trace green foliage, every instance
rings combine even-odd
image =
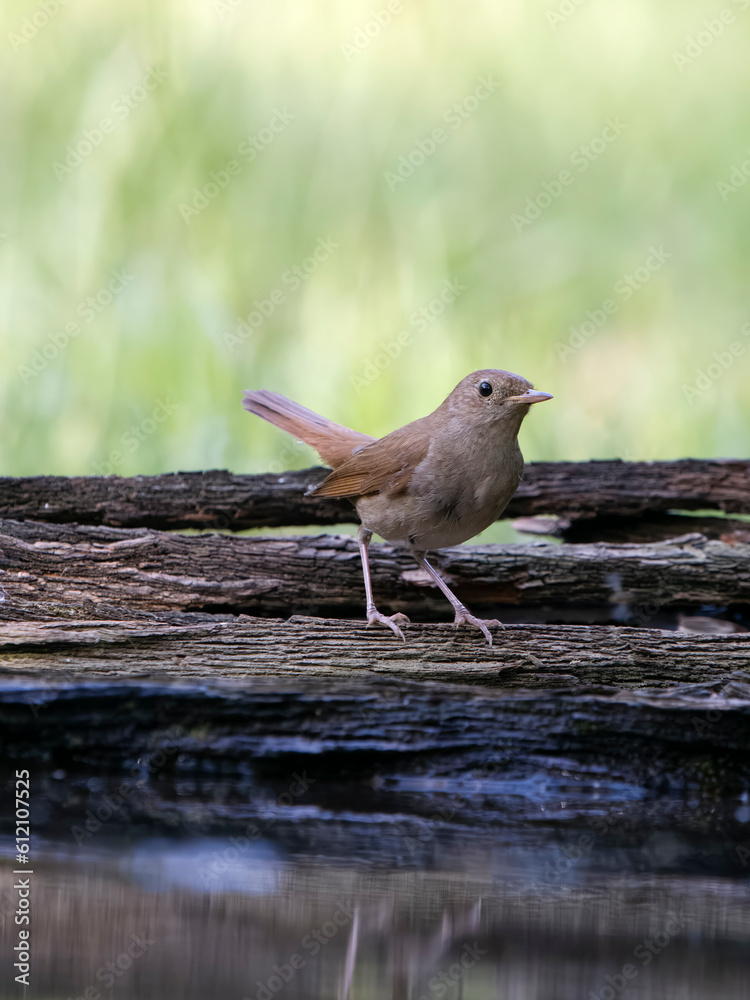
[[[469,5],[395,2],[374,22],[375,4],[194,0],[110,4],[71,0],[51,16],[33,3],[5,0],[0,14],[3,150],[0,166],[1,421],[0,468],[3,474],[152,473],[177,469],[227,467],[240,472],[309,464],[314,457],[240,409],[242,388],[273,387],[342,422],[378,435],[429,411],[474,367],[502,367],[519,372],[556,398],[533,410],[521,431],[527,459],[661,458],[746,454],[750,349],[747,271],[750,190],[740,164],[750,159],[748,34],[750,11],[733,2],[729,24],[696,0],[528,4],[525,0]],[[626,279],[652,260],[647,282]],[[672,254],[656,266],[651,247]],[[440,301],[448,282],[462,290]]]

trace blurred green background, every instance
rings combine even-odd
[[[355,428],[380,435],[433,409],[463,376],[478,367],[508,367],[556,397],[531,412],[520,435],[527,460],[747,455],[748,432],[750,186],[741,165],[750,159],[750,0],[713,5],[692,0],[600,0],[450,5],[438,2],[320,2],[314,5],[264,0],[134,0],[122,5],[86,0],[3,1],[0,238],[2,325],[0,475],[134,473],[225,467],[245,473],[312,464],[313,454],[241,410],[242,388],[270,387]]]

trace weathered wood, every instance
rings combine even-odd
[[[34,763],[35,780],[54,768],[57,779],[44,781],[54,801],[42,823],[70,830],[72,807],[80,825],[100,801],[110,834],[179,829],[242,833],[255,821],[289,850],[324,855],[344,843],[356,856],[435,863],[448,844],[461,851],[491,831],[493,844],[527,842],[531,829],[536,849],[555,842],[565,825],[596,821],[608,840],[627,821],[639,835],[663,829],[694,839],[705,828],[708,846],[715,845],[717,823],[730,843],[740,841],[745,829],[734,815],[739,795],[750,779],[750,645],[737,636],[701,636],[630,629],[520,626],[501,630],[491,650],[472,634],[447,625],[410,627],[405,646],[389,633],[350,622],[299,618],[286,622],[177,613],[146,614],[99,606],[16,605],[0,604],[0,754]],[[64,790],[59,773],[90,775],[92,764],[111,781],[85,800]],[[280,806],[298,772],[312,780],[302,824],[293,803]],[[212,779],[217,772],[232,773],[249,791],[233,805]],[[102,792],[116,796],[124,779],[134,789],[120,810]],[[673,795],[654,797],[658,788],[684,789],[691,798],[689,809]],[[274,801],[257,806],[258,788],[275,784]],[[622,829],[622,848],[631,840],[630,827]]]
[[[405,818],[422,812],[431,819],[444,798],[454,820],[478,830],[496,824],[517,831],[551,818],[564,797],[567,816],[599,815],[606,804],[638,799],[661,783],[693,788],[701,804],[681,820],[687,829],[716,820],[716,796],[736,796],[750,778],[750,683],[748,645],[734,636],[707,637],[600,628],[511,627],[492,650],[446,625],[414,629],[406,648],[391,635],[339,621],[305,620],[283,623],[249,619],[179,626],[171,622],[63,621],[6,624],[0,646],[0,754],[72,770],[95,767],[131,776],[140,769],[164,771],[156,787],[130,798],[127,816],[142,823],[193,824],[197,813],[226,832],[227,804],[198,805],[173,794],[159,800],[178,775],[195,777],[218,768],[265,776],[302,771],[319,782],[311,796],[324,810],[295,831],[291,815],[284,828],[290,842],[307,839],[320,850],[339,825],[328,811],[327,781],[354,780],[349,805],[359,783],[374,774],[396,783],[387,805]],[[405,834],[378,816],[345,835],[365,849],[397,856]],[[669,801],[636,807],[643,828],[670,820]],[[480,787],[457,805],[448,780],[472,778]],[[594,807],[586,790],[595,781],[599,790]],[[413,781],[430,794],[415,800]],[[504,782],[516,782],[517,792],[509,795]],[[520,791],[533,778],[534,794]],[[550,815],[539,815],[540,795]],[[371,798],[367,811],[383,812]]]
[[[353,538],[334,535],[262,538],[207,534],[192,536],[150,530],[0,521],[0,582],[11,599],[75,602],[90,600],[149,610],[238,611],[249,610],[283,614],[351,611],[362,614],[363,592],[359,554]],[[438,552],[433,559],[449,584],[470,606],[506,604],[521,606],[631,604],[642,624],[660,609],[708,603],[750,603],[750,544],[730,544],[693,535],[669,542],[646,545],[560,545],[542,542],[519,545],[462,546]],[[376,598],[383,607],[444,618],[450,610],[443,596],[405,551],[389,545],[373,545],[370,557]]]
[[[448,774],[478,766],[494,743],[528,763],[534,755],[556,758],[606,754],[633,775],[646,776],[660,757],[683,758],[720,751],[732,760],[736,778],[750,774],[747,743],[750,732],[750,699],[717,698],[711,702],[677,694],[658,697],[629,692],[616,696],[600,692],[507,692],[467,686],[367,682],[349,677],[339,682],[334,690],[313,678],[253,678],[233,687],[213,683],[169,685],[141,681],[100,684],[65,682],[31,694],[18,686],[0,684],[0,753],[25,757],[47,756],[54,751],[89,757],[95,752],[100,763],[123,762],[145,752],[170,747],[178,753],[213,753],[258,758],[308,754],[370,755],[369,770],[378,754],[439,755]]]
[[[352,523],[358,519],[350,503],[303,496],[307,487],[324,479],[325,469],[315,468],[276,475],[238,475],[223,471],[190,472],[138,477],[64,477],[0,478],[0,517],[42,520],[58,523],[71,522],[127,527],[239,529],[288,525]],[[674,462],[626,462],[615,460],[584,462],[531,463],[526,466],[525,477],[503,516],[510,518],[555,514],[571,518],[592,517],[602,514],[612,517],[634,517],[676,509],[693,510],[708,509],[734,513],[750,513],[750,461],[688,459]]]
[[[286,622],[260,618],[167,613],[145,615],[100,605],[79,608],[5,602],[0,605],[0,674],[5,677],[22,674],[48,680],[98,678],[116,681],[135,678],[190,679],[304,678],[325,679],[331,693],[350,678],[443,682],[507,688],[569,688],[578,693],[590,687],[617,689],[699,686],[705,691],[728,683],[734,673],[750,669],[750,635],[704,635],[633,628],[538,625],[508,626],[495,630],[495,642],[490,649],[476,631],[445,624],[405,626],[405,644],[383,628],[369,627],[357,622],[297,616]],[[750,696],[742,678],[731,682]]]

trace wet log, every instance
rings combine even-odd
[[[347,672],[334,689],[319,676],[248,676],[233,686],[208,680],[173,684],[113,676],[108,683],[61,681],[35,692],[4,677],[0,686],[0,752],[15,759],[55,759],[56,763],[93,758],[120,766],[146,752],[170,749],[170,753],[246,759],[333,755],[371,755],[360,767],[370,772],[378,755],[433,757],[451,772],[478,766],[492,748],[529,764],[537,755],[539,769],[547,758],[617,759],[617,769],[644,776],[652,773],[660,757],[684,760],[716,752],[731,762],[732,782],[750,774],[746,749],[750,730],[750,700],[746,683],[744,698],[718,697],[711,701],[679,693],[608,692],[599,690],[515,692],[455,683],[421,684],[394,678],[357,677]]]
[[[410,629],[406,646],[387,633],[339,621],[300,618],[288,623],[244,618],[213,623],[171,615],[164,620],[58,619],[54,609],[33,608],[38,621],[3,622],[0,645],[0,754],[43,769],[48,761],[69,774],[90,773],[126,774],[134,790],[115,823],[176,826],[188,823],[203,829],[245,829],[253,809],[228,810],[221,797],[211,804],[177,789],[181,780],[232,772],[245,775],[248,790],[296,772],[317,783],[307,800],[320,810],[300,828],[287,807],[274,829],[290,846],[331,850],[332,836],[342,836],[371,852],[398,855],[406,835],[421,850],[436,834],[408,825],[423,817],[433,824],[436,809],[449,808],[453,823],[476,830],[499,824],[508,832],[550,825],[564,798],[560,820],[593,816],[628,799],[642,829],[665,824],[673,831],[677,812],[687,830],[706,819],[715,837],[717,798],[735,798],[750,779],[750,660],[748,644],[736,636],[702,636],[621,629],[522,626],[506,629],[491,650],[472,635],[442,625]],[[669,787],[695,788],[689,816],[666,796],[655,812],[645,790]],[[742,833],[729,802],[726,830]],[[383,820],[389,810],[400,814],[405,830]],[[332,802],[349,811],[346,820],[330,810]],[[457,795],[473,777],[471,796]],[[392,780],[394,791],[376,792]],[[593,782],[598,789],[593,807],[590,792]]]
[[[266,614],[362,612],[363,590],[359,554],[353,538],[334,535],[262,538],[211,534],[192,536],[150,530],[0,521],[0,583],[11,599],[74,602],[89,600],[149,610],[212,611],[252,611]],[[436,553],[433,560],[449,584],[471,606],[509,605],[522,607],[636,604],[640,623],[648,621],[660,609],[712,603],[725,605],[750,603],[750,544],[721,542],[695,534],[667,542],[638,545],[560,545],[542,542],[519,545],[461,546]],[[418,615],[446,617],[450,609],[441,593],[405,551],[386,544],[371,547],[371,563],[375,597],[385,607]]]
[[[324,478],[326,470],[313,468],[276,475],[239,475],[223,471],[187,472],[135,477],[62,477],[0,478],[0,517],[130,527],[149,527],[167,529],[203,528],[232,530],[289,525],[352,523],[357,520],[351,503],[304,496],[306,489]],[[610,517],[638,517],[675,510],[710,510],[750,514],[750,461],[688,459],[669,462],[627,462],[616,460],[581,462],[529,463],[517,492],[503,516],[509,518],[555,514],[574,519],[606,515]]]
[[[750,645],[740,636],[703,636],[638,629],[517,626],[499,631],[492,649],[470,632],[447,625],[410,627],[404,645],[388,632],[345,621],[299,618],[287,622],[231,616],[132,613],[119,607],[0,604],[0,753],[29,765],[48,802],[34,829],[48,836],[70,835],[72,822],[90,838],[90,814],[105,816],[103,837],[183,830],[226,836],[256,828],[289,851],[325,855],[353,849],[358,856],[436,864],[444,850],[462,852],[492,831],[492,843],[554,845],[560,830],[585,823],[606,844],[615,834],[620,850],[636,846],[656,830],[689,837],[700,863],[727,867],[725,842],[738,843],[745,832],[736,805],[750,777]],[[229,802],[216,775],[229,775],[244,794]]]

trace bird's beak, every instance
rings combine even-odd
[[[507,400],[525,404],[533,404],[554,398],[552,395],[541,391],[531,389],[522,394],[514,396],[506,397]]]

